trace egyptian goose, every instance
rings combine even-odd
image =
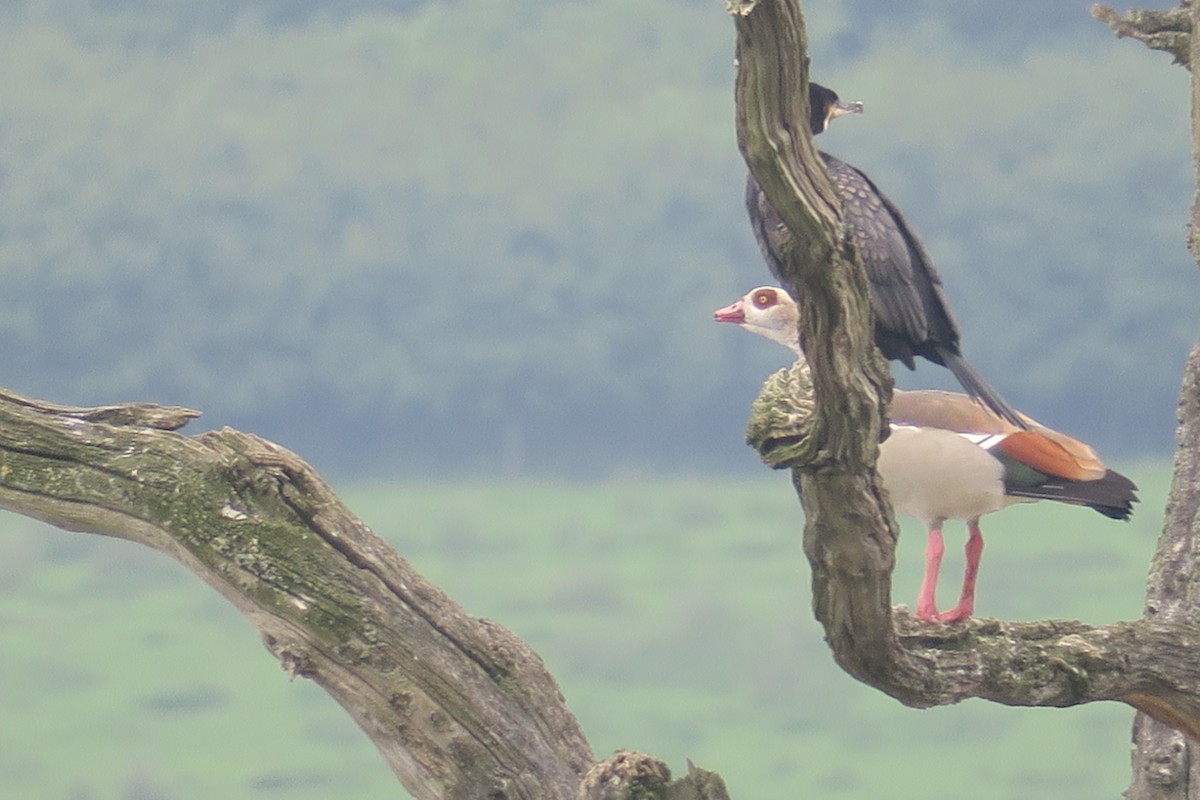
[[[961,354],[958,328],[945,296],[940,275],[919,238],[898,209],[862,171],[826,153],[820,153],[843,206],[843,218],[861,254],[869,278],[875,321],[875,341],[885,358],[901,362],[914,370],[916,355],[948,368],[971,396],[981,399],[989,408],[1018,427],[1025,427],[1021,417]],[[786,228],[751,174],[747,179],[746,204],[752,226],[762,254],[775,278],[784,282],[780,241],[786,236]],[[862,104],[843,104],[833,90],[810,82],[810,129],[814,137],[824,131],[831,120],[844,114],[862,112]]]
[[[983,543],[978,521],[982,516],[1018,503],[1047,499],[1091,508],[1112,519],[1128,520],[1137,499],[1135,483],[1104,465],[1090,446],[1021,415],[1025,430],[994,414],[967,395],[940,391],[895,391],[890,411],[890,434],[880,447],[877,468],[895,510],[923,521],[928,531],[925,566],[915,617],[925,621],[958,622],[973,614],[975,585]],[[797,331],[797,306],[783,289],[761,286],[713,315],[717,321],[733,323],[785,345],[802,358]],[[951,611],[939,612],[934,598],[944,548],[942,530],[945,520],[964,519],[968,527],[965,573],[958,603]]]

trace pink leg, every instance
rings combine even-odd
[[[917,603],[916,620],[937,621],[939,617],[935,599],[938,576],[944,551],[944,544],[940,520],[929,526],[927,536],[927,545],[925,555],[925,571]]]
[[[968,522],[969,538],[965,548],[966,558],[964,577],[959,603],[954,609],[939,615],[939,620],[943,622],[956,622],[970,618],[973,613],[973,605],[976,582],[980,560],[983,549],[983,538],[976,519]]]

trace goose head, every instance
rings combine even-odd
[[[799,356],[801,352],[797,328],[798,320],[798,310],[794,301],[786,291],[777,287],[763,286],[754,289],[732,304],[714,312],[715,321],[738,324],[744,329],[763,336],[787,347]]]

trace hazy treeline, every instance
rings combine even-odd
[[[711,322],[711,311],[767,278],[741,209],[742,164],[732,135],[732,28],[718,3],[318,0],[94,1],[85,13],[64,0],[25,0],[0,7],[0,384],[68,404],[143,399],[200,407],[207,423],[259,430],[334,470],[560,469],[587,474],[648,464],[679,469],[745,467],[755,458],[739,441],[746,407],[761,379],[785,354]],[[1004,20],[949,1],[911,4],[850,0],[807,10],[816,76],[868,106],[865,116],[838,122],[821,145],[868,170],[912,217],[944,272],[971,360],[1028,412],[1090,438],[1107,453],[1161,453],[1169,447],[1178,370],[1195,330],[1197,281],[1182,242],[1191,189],[1185,72],[1110,36],[1086,16],[1086,3],[1018,3]],[[921,371],[914,384],[942,381],[935,371]]]

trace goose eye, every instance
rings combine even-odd
[[[755,305],[761,308],[765,308],[773,304],[775,300],[774,293],[764,291],[755,295],[754,300]]]

